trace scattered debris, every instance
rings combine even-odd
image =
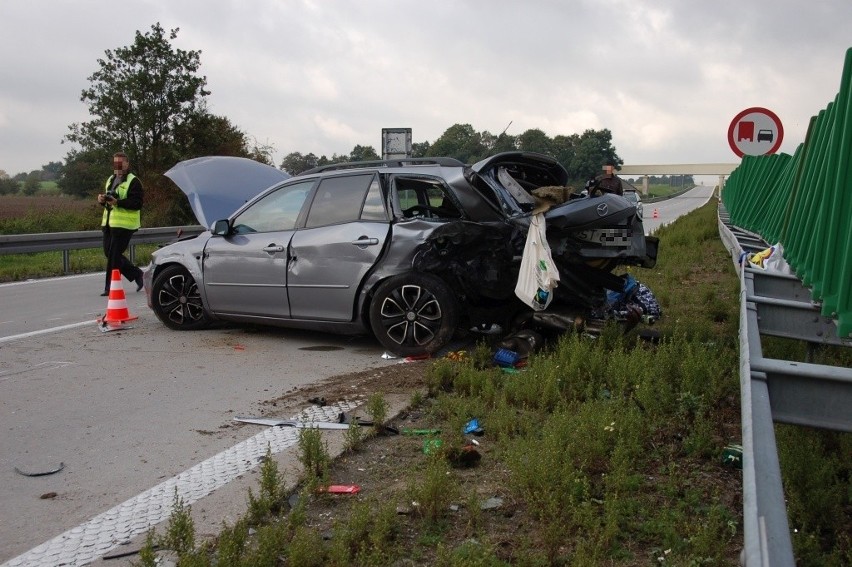
[[[452,351],[446,354],[444,358],[455,361],[462,361],[468,359],[468,353],[462,349],[457,351]]]
[[[742,454],[743,450],[741,445],[731,444],[724,448],[722,456],[722,464],[728,466],[739,469],[742,469]]]
[[[480,427],[479,422],[477,418],[473,418],[466,424],[463,430],[463,434],[471,434],[481,436],[484,434],[484,430]]]
[[[501,348],[496,351],[493,358],[495,364],[502,367],[513,367],[519,361],[520,357],[517,352]]]
[[[320,487],[316,490],[321,493],[338,494],[358,494],[361,490],[360,486],[352,484],[354,485],[330,485],[326,487]]]
[[[433,435],[437,435],[441,433],[441,429],[421,429],[403,428],[400,432],[404,435],[413,435],[417,436],[424,435],[429,436]]]
[[[244,417],[236,416],[233,420],[239,422],[270,426],[286,426],[298,428],[309,428],[339,430],[344,430],[349,428],[349,424],[343,423],[319,421],[310,421],[284,420],[276,418],[250,417]]]
[[[374,425],[374,421],[358,416],[354,416],[345,412],[340,412],[338,416],[338,422],[341,423],[350,424],[355,423],[359,425],[366,426],[370,426]]]
[[[54,469],[46,471],[34,472],[25,472],[16,467],[14,467],[15,472],[24,476],[33,477],[44,476],[54,474],[64,469],[64,463],[60,462],[59,466]]]
[[[441,439],[424,439],[423,444],[423,453],[429,455],[433,454],[442,447],[443,443]]]
[[[143,548],[139,547],[129,549],[125,550],[121,550],[107,554],[102,557],[103,560],[109,560],[122,558],[138,554]],[[161,548],[156,544],[152,546],[152,550],[156,551]],[[125,542],[120,545],[128,545],[130,542]]]
[[[53,499],[57,497],[59,495],[55,492],[47,492],[49,493],[45,493],[40,496],[40,499]]]
[[[491,497],[485,501],[480,506],[481,510],[489,510],[496,509],[500,508],[503,504],[503,499],[498,497]]]
[[[449,451],[447,457],[450,463],[457,467],[471,467],[476,465],[481,459],[481,455],[472,443],[468,443],[460,447]]]

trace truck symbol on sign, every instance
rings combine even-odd
[[[754,140],[754,127],[755,123],[752,121],[741,121],[738,125],[738,130],[737,141],[741,141],[745,139],[751,142]]]
[[[762,129],[758,131],[757,138],[758,142],[766,141],[771,143],[774,137],[772,130],[766,129]]]

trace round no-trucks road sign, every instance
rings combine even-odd
[[[783,127],[780,120],[776,114],[767,109],[759,107],[752,107],[744,110],[735,116],[728,129],[728,141],[731,148],[737,156],[751,155],[756,156],[773,154],[780,148],[783,138]]]

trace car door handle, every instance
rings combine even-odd
[[[362,238],[352,241],[351,244],[358,246],[378,245],[380,241],[376,238],[370,238],[362,237]]]
[[[265,246],[262,250],[268,253],[272,253],[283,252],[284,250],[284,246],[272,244],[271,244],[266,247]]]

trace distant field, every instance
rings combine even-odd
[[[86,214],[92,211],[92,200],[86,199],[78,199],[70,197],[57,195],[39,195],[33,196],[11,195],[2,195],[0,199],[0,221],[21,218],[29,214],[62,212]]]

